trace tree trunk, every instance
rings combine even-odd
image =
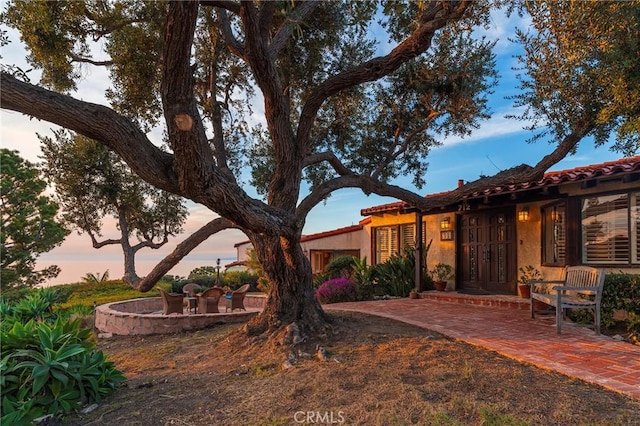
[[[261,314],[250,322],[247,329],[250,335],[261,334],[273,334],[285,329],[284,343],[296,343],[308,336],[317,336],[325,333],[328,325],[328,319],[314,295],[311,270],[309,261],[304,255],[298,238],[288,238],[281,236],[267,236],[263,235],[251,238],[256,254],[271,285],[270,293],[265,308]]]

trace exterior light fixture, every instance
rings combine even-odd
[[[440,227],[442,230],[446,230],[450,229],[450,217],[446,217],[440,221]]]
[[[454,239],[454,232],[451,228],[451,218],[447,216],[443,218],[440,222],[440,229],[441,227],[440,236],[440,240],[443,241],[453,241]]]
[[[529,219],[529,211],[528,207],[524,207],[519,211],[518,212],[518,220],[521,222],[527,222]]]

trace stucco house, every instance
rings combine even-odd
[[[455,267],[455,283],[450,283],[456,290],[479,291],[500,294],[516,294],[519,268],[531,265],[539,269],[545,279],[560,279],[565,265],[585,265],[603,267],[609,271],[640,272],[640,156],[614,161],[547,173],[538,181],[516,183],[502,186],[482,185],[482,180],[476,182],[473,192],[466,192],[463,198],[452,196],[456,190],[427,196],[436,200],[429,211],[418,211],[406,202],[398,202],[362,209],[361,214],[370,218],[371,251],[373,263],[384,262],[389,255],[416,241],[416,235],[422,235],[423,248],[431,240],[426,266],[429,270],[439,261]],[[465,185],[460,181],[458,190]]]
[[[370,250],[369,219],[365,218],[355,225],[303,236],[301,238],[302,249],[310,261],[313,273],[316,274],[323,272],[328,264],[334,259],[341,256],[354,256],[360,258],[364,258],[371,259]],[[233,245],[237,252],[238,261],[233,264],[243,263],[250,259],[251,242],[247,240]]]
[[[603,267],[610,271],[640,273],[640,155],[615,161],[544,173],[541,180],[499,186],[491,185],[491,179],[466,184],[460,180],[453,190],[425,196],[434,201],[429,211],[421,211],[402,201],[362,209],[361,214],[366,217],[356,225],[304,236],[301,241],[304,252],[309,256],[314,274],[322,272],[329,262],[340,255],[352,255],[367,259],[369,265],[380,263],[409,246],[421,251],[431,242],[425,265],[417,265],[430,271],[437,263],[451,264],[455,271],[455,279],[447,289],[500,294],[517,294],[517,281],[520,268],[532,265],[540,271],[545,279],[560,279],[565,265],[585,265]],[[235,245],[239,263],[247,260],[251,242],[245,241]],[[462,190],[470,187],[474,189],[464,191],[464,197],[456,196]],[[423,283],[416,283],[423,290]]]

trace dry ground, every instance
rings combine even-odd
[[[234,325],[194,332],[144,337],[116,337],[99,341],[98,345],[124,372],[128,379],[126,385],[114,395],[106,398],[94,412],[64,419],[65,424],[84,425],[261,425],[334,424],[357,425],[617,425],[640,425],[640,402],[602,388],[549,371],[516,362],[491,352],[406,324],[356,313],[332,313],[333,333],[324,344],[329,354],[328,361],[317,360],[314,343],[305,343],[296,350],[298,356],[291,368],[282,369],[282,348],[265,345],[239,346],[233,338]]]

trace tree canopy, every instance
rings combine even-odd
[[[533,121],[532,130],[539,129],[533,140],[549,135],[559,148],[552,161],[574,151],[576,144],[574,140],[592,136],[596,145],[608,144],[615,135],[611,149],[630,156],[640,151],[640,37],[640,1],[585,2],[549,2],[537,0],[524,3],[526,10],[532,18],[533,28],[519,30],[516,36],[526,52],[519,58],[524,72],[520,76],[522,92],[515,97],[515,105],[526,107],[522,117]]]
[[[351,187],[404,200],[420,208],[429,208],[429,199],[391,183],[398,175],[412,175],[415,185],[422,186],[428,152],[448,136],[469,134],[489,113],[485,98],[495,83],[496,74],[491,42],[469,36],[469,29],[487,23],[489,10],[497,3],[464,1],[379,2],[318,2],[205,0],[198,2],[9,2],[2,20],[19,30],[30,51],[29,62],[44,73],[39,87],[2,72],[2,107],[48,120],[99,142],[123,159],[135,173],[151,185],[201,204],[221,216],[188,238],[149,275],[133,285],[147,291],[174,263],[209,236],[231,226],[242,230],[249,238],[271,284],[267,308],[248,328],[253,331],[278,330],[294,322],[306,331],[322,329],[325,315],[313,297],[310,266],[298,243],[308,212],[338,189]],[[613,110],[605,126],[585,123],[573,112],[555,105],[552,91],[537,91],[535,72],[523,86],[531,91],[517,99],[534,110],[544,105],[550,117],[571,113],[564,132],[557,125],[555,135],[562,138],[554,154],[518,176],[534,178],[571,151],[585,135],[620,127],[624,113],[637,118],[637,110]],[[83,66],[108,66],[112,85],[106,93],[111,105],[95,105],[70,96]],[[563,25],[544,27],[545,10],[556,9],[577,22],[584,20],[575,2],[523,3],[523,10],[533,14],[540,37],[552,30],[562,32]],[[147,129],[159,124],[166,129],[168,148],[156,147],[146,135]],[[535,70],[534,55],[542,49],[532,49],[523,59],[525,69]],[[248,119],[257,108],[263,108],[263,120],[257,125]],[[248,185],[253,185],[263,198],[249,196]],[[249,183],[239,171],[245,167],[252,169]],[[522,37],[526,47],[535,45],[535,36]],[[102,43],[100,52],[89,48],[94,40]],[[574,68],[574,78],[581,80],[581,68]],[[302,191],[304,179],[311,185],[308,193]],[[609,3],[602,3],[602,16],[606,16]],[[557,51],[558,62],[566,51]],[[553,119],[542,123],[553,128]],[[601,104],[592,107],[603,113]]]
[[[80,135],[72,135],[63,130],[54,131],[54,137],[40,136],[44,158],[44,171],[55,189],[56,197],[63,211],[62,218],[68,226],[88,235],[94,248],[98,249],[110,245],[121,245],[124,258],[124,280],[135,283],[139,279],[135,267],[135,254],[143,248],[158,249],[168,243],[170,237],[182,233],[182,225],[186,219],[187,211],[183,201],[180,197],[155,188],[133,174],[127,164],[101,144]],[[120,238],[101,238],[104,226],[104,220],[108,217],[113,217]]]
[[[20,157],[16,151],[0,149],[0,206],[1,218],[0,241],[0,281],[2,290],[22,286],[34,286],[50,278],[56,277],[61,270],[55,264],[42,270],[35,270],[38,255],[49,251],[61,243],[69,232],[57,221],[58,205],[43,193],[47,184],[40,176],[38,169],[32,164]]]

